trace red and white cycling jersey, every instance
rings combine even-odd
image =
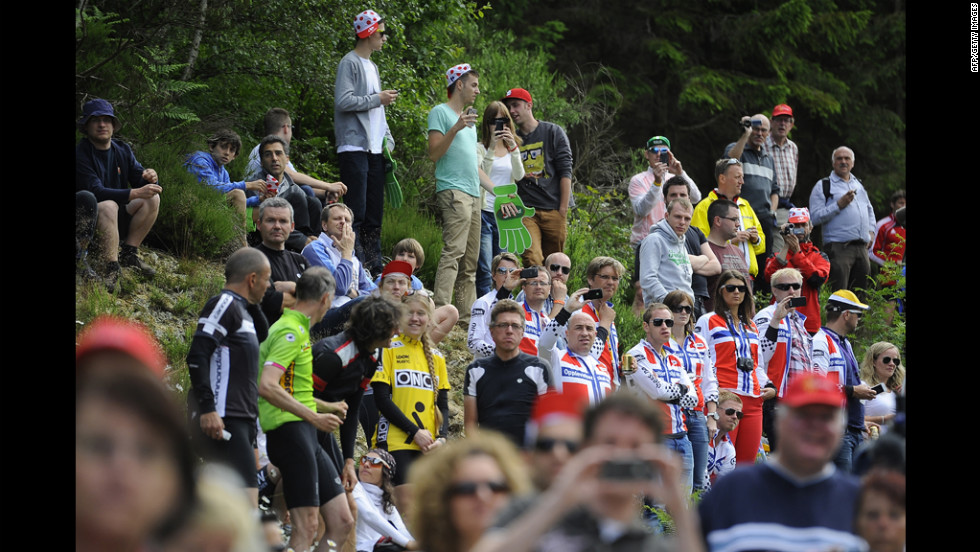
[[[526,353],[534,356],[538,356],[538,343],[544,329],[551,320],[543,310],[536,312],[531,309],[525,300],[521,303],[524,310],[525,320],[525,327],[523,336],[519,346],[520,350]]]
[[[683,346],[672,339],[665,347],[679,359],[696,389],[699,401],[696,410],[704,412],[705,402],[718,402],[718,391],[717,378],[713,366],[710,362],[710,355],[707,344],[703,338],[694,332],[685,337]]]
[[[709,348],[710,361],[715,368],[720,389],[728,389],[738,394],[755,397],[761,396],[761,388],[769,381],[759,362],[759,344],[758,331],[753,322],[727,324],[725,316],[712,312],[703,315],[697,322],[695,331],[704,338]],[[737,369],[737,361],[739,357],[752,359],[754,369],[747,371]]]
[[[846,380],[846,362],[842,352],[836,341],[822,328],[814,335],[813,344],[813,362],[817,370],[821,371],[830,379],[839,385],[843,385]]]
[[[697,392],[680,360],[665,348],[659,352],[654,349],[652,345],[644,339],[626,353],[630,355],[636,360],[636,371],[626,377],[630,387],[637,393],[657,401],[662,410],[666,423],[664,433],[668,435],[686,431],[682,408],[693,408],[697,406],[698,400]],[[671,404],[665,401],[678,400],[680,404]],[[685,392],[678,384],[686,386]]]
[[[584,404],[595,405],[612,392],[613,387],[608,374],[608,369],[596,359],[590,355],[579,355],[569,350],[554,348],[551,356],[552,374],[552,382],[556,390],[573,398],[574,404]]]

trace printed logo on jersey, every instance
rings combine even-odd
[[[379,420],[377,428],[376,446],[382,443],[387,443],[390,424],[386,418],[382,416]]]
[[[428,373],[419,372],[411,370],[395,370],[395,386],[401,388],[413,388],[427,390],[433,390],[433,385],[432,379]]]

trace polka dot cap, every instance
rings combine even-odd
[[[471,65],[465,63],[453,67],[446,71],[447,83],[447,87],[452,85],[464,74],[472,70]]]
[[[356,34],[358,38],[366,38],[373,34],[377,29],[381,21],[381,17],[377,13],[372,10],[366,10],[356,16],[353,23]]]

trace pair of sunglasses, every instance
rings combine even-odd
[[[489,489],[492,494],[500,494],[509,492],[510,488],[506,481],[461,481],[455,483],[449,487],[448,492],[449,496],[472,496],[476,495],[481,487],[485,487]]]

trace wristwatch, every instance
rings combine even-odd
[[[714,418],[717,421],[721,418],[717,412],[710,412],[706,414],[706,417]]]

